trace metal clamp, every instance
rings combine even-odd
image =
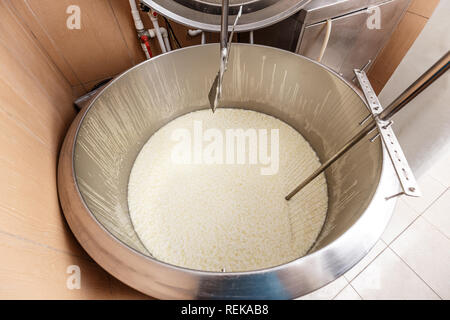
[[[355,69],[354,72],[367,102],[369,109],[376,124],[379,133],[385,146],[397,175],[403,190],[402,194],[415,197],[420,197],[421,193],[419,187],[410,167],[403,152],[394,132],[391,127],[392,121],[390,120],[382,120],[379,116],[383,109],[380,102],[371,85],[364,71]]]

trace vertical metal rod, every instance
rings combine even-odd
[[[220,46],[220,62],[219,75],[217,87],[216,102],[215,100],[213,111],[213,113],[221,96],[222,92],[223,81],[223,77],[225,72],[227,59],[228,55],[228,20],[229,0],[222,0],[222,8],[221,23]]]
[[[443,56],[431,67],[424,73],[379,114],[378,118],[384,121],[388,120],[399,111],[421,92],[448,70],[450,66],[450,52],[448,52]],[[284,199],[289,200],[308,184],[323,172],[331,165],[376,127],[375,119],[372,118],[370,123],[369,123],[343,146],[339,151],[323,164],[290,193]]]
[[[223,48],[227,48],[228,38],[228,22],[229,4],[229,0],[222,0],[222,7],[221,24],[220,45],[221,51]]]

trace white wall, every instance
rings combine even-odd
[[[450,72],[447,72],[417,97],[394,117],[394,128],[407,158],[416,176],[420,176],[439,158],[446,156],[450,157]],[[396,70],[378,97],[383,105],[386,106],[450,49],[450,0],[441,0],[425,27]]]

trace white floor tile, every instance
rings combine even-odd
[[[335,300],[361,300],[361,298],[358,294],[352,287],[351,285],[347,285],[334,299]]]
[[[411,269],[388,247],[362,272],[351,282],[352,286],[363,299],[440,299]]]
[[[358,263],[352,268],[344,274],[344,277],[350,282],[379,255],[386,247],[386,245],[383,241],[379,240],[367,255]]]
[[[298,300],[330,300],[334,298],[340,291],[348,285],[348,284],[347,280],[343,277],[341,275],[341,277],[332,282],[325,286],[307,295],[298,298]]]
[[[450,187],[450,152],[449,154],[445,156],[434,165],[428,172],[429,176],[430,175],[441,183],[447,187]]]
[[[420,197],[402,197],[408,205],[420,214],[424,212],[426,208],[434,202],[446,189],[444,185],[432,177],[428,174],[424,174],[418,181],[418,183],[423,195]]]
[[[448,189],[440,198],[433,203],[431,207],[426,210],[423,216],[426,220],[436,227],[444,234],[450,239],[450,189]]]
[[[403,198],[398,200],[398,201],[392,217],[381,238],[387,244],[391,243],[395,238],[399,235],[416,219],[419,214],[407,204]]]
[[[450,240],[424,219],[424,218],[419,217],[403,234],[392,243],[390,247],[443,299],[450,299]]]

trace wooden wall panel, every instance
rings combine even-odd
[[[126,70],[137,62],[136,56],[137,52],[133,46],[125,41],[122,31],[120,22],[124,20],[122,10],[116,14],[109,0],[61,0],[57,1],[49,0],[10,0],[17,13],[40,43],[73,87],[81,87],[88,82],[99,81]],[[80,7],[81,13],[81,29],[68,29],[66,23],[68,16],[66,10],[69,5],[76,5]],[[85,93],[86,89],[78,91]]]
[[[1,266],[0,279],[0,297],[8,299],[131,299],[148,299],[150,298],[133,290],[113,278],[95,263],[86,259],[56,251],[35,243],[18,239],[4,234],[0,234],[0,251],[4,260]],[[79,266],[81,273],[81,289],[68,289],[66,284],[68,277],[67,268],[73,265]]]
[[[132,66],[132,60],[129,54],[126,44],[121,36],[121,32],[108,0],[61,0],[57,1],[51,0],[27,0],[30,8],[59,48],[61,53],[83,83],[106,78],[112,73],[116,74]],[[66,10],[69,5],[78,5],[81,10],[81,28],[71,30],[66,27],[67,14]]]
[[[408,9],[409,12],[415,14],[420,15],[426,18],[430,18],[433,12],[439,3],[439,0],[413,0],[410,5]]]
[[[111,297],[111,293],[109,290],[109,279],[107,274],[94,263],[82,258],[62,253],[57,251],[29,241],[24,241],[5,234],[0,234],[0,251],[4,260],[0,268],[0,297],[4,299],[66,299],[75,298],[98,299]],[[81,290],[69,290],[66,285],[67,277],[67,268],[72,265],[76,265],[80,267],[81,273]],[[90,289],[83,290],[83,286]]]
[[[379,94],[389,79],[424,27],[428,19],[439,2],[439,0],[413,0],[399,24],[389,40],[378,56],[368,72],[368,76],[374,87],[375,92]]]
[[[2,183],[0,187],[1,203],[0,230],[35,241],[44,241],[62,249],[66,248],[64,230],[64,222],[60,214],[55,186],[56,172],[56,161],[60,142],[68,125],[75,114],[71,102],[72,98],[70,84],[66,82],[54,65],[39,48],[30,36],[26,33],[8,5],[0,2],[0,58],[2,65],[0,72],[0,149],[2,153],[0,172]]]
[[[145,60],[145,56],[141,48],[140,43],[138,39],[133,20],[131,16],[129,1],[127,0],[109,0],[112,9],[115,16],[123,37],[126,43],[130,53],[132,60],[133,65],[137,64]]]
[[[39,44],[52,60],[72,87],[73,95],[77,97],[87,92],[96,84],[104,79],[113,77],[131,67],[145,60],[130,11],[130,6],[128,0],[15,0],[5,0],[13,9],[15,14],[30,33],[38,40]],[[187,33],[188,27],[171,22],[175,34],[183,47],[200,44],[201,36],[191,37]],[[66,27],[66,21],[69,15],[65,11],[69,5],[76,5],[80,7],[81,13],[81,30],[71,30]],[[149,40],[154,55],[159,55],[161,51],[156,38]],[[146,13],[141,12],[141,17],[146,29],[152,29],[153,25]],[[218,33],[206,33],[206,42],[218,42]],[[168,28],[163,18],[159,17],[160,26]],[[171,40],[172,48],[176,47],[175,42]]]
[[[37,39],[40,45],[49,56],[72,86],[81,85],[81,84],[70,64],[66,61],[64,56],[60,51],[56,43],[55,43],[32,10],[27,1],[23,0],[6,0],[16,15],[20,20],[30,34]]]
[[[11,1],[0,1],[0,266],[0,299],[27,298],[144,298],[146,297],[125,286],[102,270],[81,248],[68,229],[60,208],[57,194],[56,173],[59,149],[67,128],[75,116],[75,110],[72,103],[72,83],[52,59],[44,47],[30,30],[28,24],[24,23],[22,15],[18,15],[17,8]],[[69,265],[78,265],[81,269],[81,290],[69,290],[66,285],[67,275],[66,270]]]
[[[392,35],[389,41],[377,58],[371,70],[370,75],[381,83],[385,84],[389,79],[402,59],[424,27],[426,23],[427,19],[421,16],[407,12]]]

